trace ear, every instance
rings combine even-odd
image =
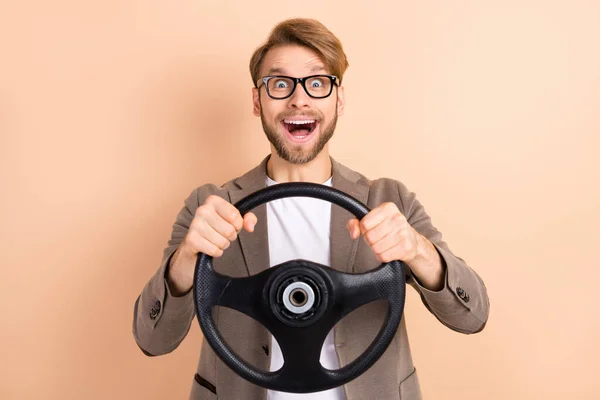
[[[345,98],[344,91],[344,87],[340,86],[337,89],[338,93],[337,98],[337,110],[338,116],[342,116],[344,112]]]
[[[253,112],[254,116],[260,117],[260,108],[261,110],[259,91],[260,89],[254,87],[253,89],[252,87],[253,108]]]

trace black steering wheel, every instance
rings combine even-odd
[[[374,364],[385,351],[393,339],[402,317],[405,299],[405,280],[402,261],[385,262],[367,273],[347,274],[314,262],[298,259],[285,262],[248,277],[234,278],[217,273],[213,267],[212,257],[199,252],[194,273],[194,297],[197,318],[205,338],[220,359],[239,376],[259,386],[273,390],[296,393],[316,392],[340,386],[358,377]],[[363,305],[381,299],[388,300],[388,310],[384,323],[377,336],[365,351],[351,363],[337,370],[326,369],[320,363],[320,352],[327,335],[337,322],[350,312]],[[215,326],[211,311],[216,305],[232,308],[247,315],[262,324],[276,339],[280,346],[284,359],[284,367],[272,372],[258,370],[240,358],[225,342]],[[293,182],[279,184],[264,188],[247,196],[234,205],[242,215],[267,202],[288,197],[310,197],[325,200],[342,207],[352,213],[360,220],[369,212],[369,208],[356,199],[337,189],[318,184]]]

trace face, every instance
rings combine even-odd
[[[265,84],[253,89],[253,114],[261,117],[263,128],[268,139],[280,158],[294,164],[302,164],[310,162],[321,152],[333,135],[338,116],[343,114],[344,99],[343,88],[334,86],[330,96],[322,99],[316,99],[309,96],[302,86],[298,83],[291,96],[285,99],[272,99],[267,94]],[[276,75],[282,75],[298,78],[320,74],[331,74],[320,57],[312,50],[304,46],[287,45],[270,49],[263,60],[260,77]],[[313,86],[318,87],[319,82],[313,82]],[[274,84],[286,85],[278,82]],[[310,82],[306,82],[307,88]]]

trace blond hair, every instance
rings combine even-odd
[[[249,66],[251,76],[255,87],[260,77],[260,70],[262,62],[268,51],[275,46],[290,45],[299,45],[307,47],[313,50],[322,58],[330,72],[338,77],[341,83],[344,73],[349,65],[340,40],[320,22],[314,19],[298,18],[283,21],[276,25],[272,30],[266,42],[261,46],[256,49],[251,58]]]

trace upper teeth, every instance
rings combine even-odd
[[[316,121],[312,120],[288,120],[290,121],[285,121],[285,123],[292,124],[306,124],[313,123]]]

